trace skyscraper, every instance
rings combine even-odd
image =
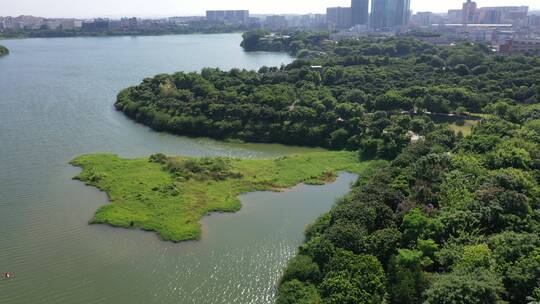
[[[397,6],[395,18],[395,26],[400,26],[407,25],[409,22],[411,14],[410,4],[410,0],[398,0],[397,2]]]
[[[208,21],[215,22],[231,22],[245,24],[249,22],[249,10],[207,10],[206,13],[206,17]]]
[[[462,16],[462,23],[465,25],[475,23],[477,6],[476,2],[470,1],[472,0],[467,0],[467,2],[463,3]]]
[[[378,30],[393,29],[397,27],[407,25],[409,21],[410,17],[410,0],[373,0],[371,10],[371,27]]]
[[[365,25],[368,23],[369,11],[369,0],[352,0],[351,4],[351,8],[352,14],[351,21],[352,25]]]
[[[343,29],[351,27],[351,17],[352,15],[350,7],[331,7],[327,9],[327,22],[331,25],[337,29]]]

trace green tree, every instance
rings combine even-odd
[[[339,250],[330,261],[325,269],[326,275],[320,286],[321,294],[324,303],[333,304],[339,304],[382,303],[386,289],[385,282],[385,273],[379,261],[374,257],[370,255],[356,255],[349,251]]]
[[[276,304],[320,304],[321,302],[317,289],[314,285],[307,283],[303,283],[297,280],[291,280],[293,281],[288,281],[281,285],[277,295]]]
[[[393,303],[400,303],[407,304],[418,303],[421,299],[421,295],[427,284],[422,268],[422,260],[423,254],[421,251],[404,249],[399,249],[398,254],[391,259],[389,270],[389,291],[392,304]]]
[[[313,261],[311,257],[303,255],[298,255],[289,262],[284,274],[282,280],[287,281],[291,280],[296,279],[303,282],[309,281],[315,283],[319,281],[320,277],[320,273],[319,266],[315,263]]]
[[[513,266],[509,267],[505,281],[505,285],[508,292],[508,298],[514,303],[526,303],[527,296],[530,296],[538,285],[538,278],[540,278],[540,250],[537,249],[529,255],[521,258]]]
[[[501,295],[504,290],[499,278],[493,273],[486,271],[479,271],[471,274],[467,273],[456,272],[439,275],[429,289],[427,289],[424,295],[425,299],[424,304],[493,304],[500,303]]]

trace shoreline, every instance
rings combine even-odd
[[[240,196],[244,194],[263,191],[280,192],[302,184],[319,185],[334,182],[337,175],[330,181],[327,177],[329,170],[336,172],[347,172],[359,174],[373,166],[380,166],[379,162],[359,162],[353,152],[315,152],[270,159],[230,159],[232,172],[239,172],[242,177],[232,177],[221,180],[211,180],[196,176],[194,180],[176,180],[159,165],[150,162],[146,159],[124,159],[114,155],[99,154],[95,155],[85,155],[74,159],[70,164],[82,168],[82,172],[73,178],[107,193],[109,203],[98,209],[89,224],[106,224],[113,227],[134,228],[157,233],[162,240],[176,242],[200,239],[202,234],[201,219],[205,216],[215,213],[238,212],[242,207]],[[173,159],[179,162],[224,159],[222,158],[189,158],[181,157]],[[265,172],[263,177],[257,175],[261,172]]]
[[[86,34],[61,35],[43,36],[39,36],[25,35],[9,37],[0,35],[0,41],[7,40],[34,39],[72,38],[103,37],[151,37],[168,36],[189,35],[209,35],[232,34],[241,34],[245,32],[241,30],[236,31],[209,32],[198,31],[183,33],[173,33],[169,32],[167,33],[142,33],[136,34],[131,33],[108,34],[106,33],[102,34],[100,33],[84,35]]]

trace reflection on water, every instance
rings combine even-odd
[[[16,40],[2,41],[12,52],[0,62],[0,272],[14,272],[13,280],[0,280],[0,303],[14,304],[45,303],[271,303],[274,285],[285,262],[301,241],[304,226],[330,207],[335,198],[347,192],[353,176],[345,174],[334,184],[321,187],[299,186],[285,193],[253,193],[242,197],[244,207],[241,212],[207,217],[203,220],[204,232],[202,241],[176,244],[159,241],[155,234],[86,224],[96,209],[107,201],[105,194],[71,179],[79,170],[68,165],[69,160],[80,154],[99,152],[115,153],[125,157],[135,157],[159,152],[191,156],[224,155],[242,157],[267,157],[300,152],[306,149],[285,147],[278,145],[247,145],[227,144],[205,139],[192,139],[156,133],[127,119],[112,107],[116,94],[120,89],[161,72],[192,71],[208,66],[226,69],[234,67],[257,68],[263,65],[278,65],[292,60],[286,54],[244,53],[238,46],[241,39],[240,34],[150,37],[76,38]]]

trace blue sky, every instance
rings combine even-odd
[[[350,0],[0,0],[0,15],[36,15],[48,17],[80,17],[87,18],[100,16],[109,17],[134,16],[145,17],[173,16],[178,15],[202,15],[206,9],[248,9],[253,13],[323,13],[328,6],[349,6]],[[412,10],[417,11],[432,11],[441,12],[453,8],[459,8],[464,0],[412,0]],[[527,5],[533,8],[540,9],[540,0],[475,0],[481,6],[512,5]]]

